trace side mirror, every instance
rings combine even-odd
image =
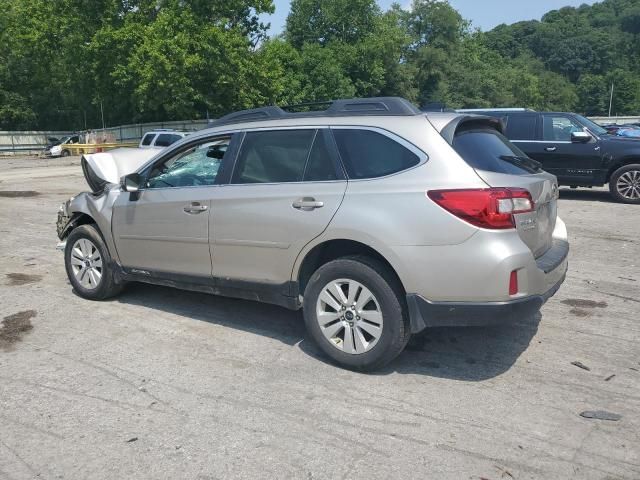
[[[592,137],[588,132],[582,131],[571,132],[571,142],[574,143],[588,143],[592,138]]]
[[[138,192],[140,188],[141,178],[140,174],[136,173],[132,173],[122,177],[120,182],[122,191],[133,193]]]

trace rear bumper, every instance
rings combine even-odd
[[[436,302],[430,301],[418,294],[407,294],[407,301],[412,333],[418,333],[426,328],[435,327],[470,326],[486,326],[513,322],[534,315],[548,299],[556,293],[565,279],[568,266],[568,257],[569,247],[566,241],[557,241],[549,252],[536,261],[536,273],[547,286],[543,293],[504,301],[490,302]]]

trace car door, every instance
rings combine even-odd
[[[238,154],[230,184],[219,190],[212,202],[212,221],[211,226],[213,269],[215,278],[233,282],[240,281],[256,284],[283,285],[283,291],[287,288],[295,259],[305,245],[325,230],[342,201],[347,183],[337,161],[334,145],[327,129],[309,128],[247,130]]]
[[[113,236],[121,263],[125,267],[143,274],[154,275],[162,273],[180,274],[211,279],[211,260],[209,244],[209,229],[211,198],[220,187],[218,176],[232,137],[226,136],[198,140],[186,145],[178,151],[161,158],[143,171],[144,185],[138,193],[130,194],[123,191],[114,203],[112,222]]]
[[[599,142],[595,137],[586,143],[572,142],[571,137],[571,132],[582,132],[586,131],[583,126],[570,116],[565,114],[542,114],[542,124],[541,141],[535,146],[535,150],[531,152],[526,152],[529,156],[540,162],[545,170],[557,176],[560,183],[565,184],[591,184],[601,165],[601,154]]]

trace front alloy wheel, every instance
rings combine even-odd
[[[70,262],[73,273],[78,283],[88,290],[96,289],[100,284],[103,273],[103,267],[102,258],[98,249],[88,238],[80,238],[74,244],[71,250],[71,257]]]
[[[67,237],[65,251],[65,265],[68,278],[76,293],[84,298],[94,300],[103,300],[119,293],[123,285],[117,277],[106,245],[95,224],[86,224],[74,228]]]
[[[335,348],[349,354],[362,354],[372,349],[377,343],[381,336],[383,328],[383,316],[378,301],[371,291],[359,282],[351,279],[338,279],[325,285],[317,301],[316,308],[316,317],[320,328],[323,334]]]

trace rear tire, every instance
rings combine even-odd
[[[381,368],[400,354],[408,342],[411,335],[404,294],[398,281],[385,265],[368,257],[354,256],[341,258],[324,264],[312,275],[305,290],[303,308],[306,326],[313,339],[326,355],[339,366],[353,370],[368,371]]]
[[[616,201],[629,204],[640,204],[640,164],[632,164],[621,167],[612,174],[609,183],[609,187],[611,194]]]
[[[70,156],[70,151],[66,149],[64,149],[63,151],[62,149],[61,155],[62,157],[66,157]]]
[[[117,282],[112,260],[105,243],[96,226],[92,224],[86,224],[73,229],[67,238],[65,250],[65,267],[69,280],[77,294],[83,298],[91,300],[104,300],[118,294],[122,289],[123,285]]]

